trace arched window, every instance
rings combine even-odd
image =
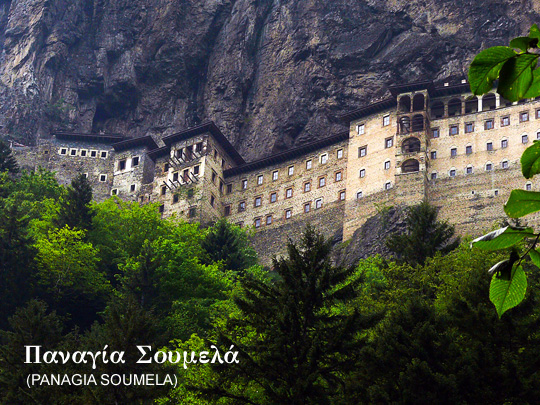
[[[453,116],[460,115],[461,113],[461,100],[456,98],[449,100],[448,107],[448,114],[449,116]]]
[[[496,109],[496,98],[495,94],[491,93],[489,93],[482,97],[482,111],[485,111],[492,110]]]
[[[405,153],[410,153],[419,152],[421,147],[421,144],[419,139],[414,137],[410,137],[403,141],[402,146],[402,152]]]
[[[411,122],[410,117],[406,116],[401,118],[400,119],[400,133],[410,133],[411,131]]]
[[[475,96],[468,98],[465,104],[465,113],[473,113],[478,112],[478,98]]]
[[[414,159],[408,159],[403,163],[401,168],[402,173],[407,173],[418,172],[419,170],[419,164],[418,160]]]
[[[423,111],[425,107],[425,98],[423,94],[416,94],[413,99],[413,111]]]
[[[418,115],[413,116],[412,121],[412,132],[422,131],[424,128],[424,119],[422,115],[420,114],[416,114]]]
[[[437,101],[432,104],[431,108],[431,112],[430,114],[432,119],[441,118],[444,116],[444,103],[441,101]]]
[[[399,100],[399,111],[402,112],[410,112],[411,106],[411,100],[409,96],[402,96]]]

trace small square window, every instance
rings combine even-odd
[[[97,151],[91,151],[90,153],[90,157],[94,158],[97,157]]]
[[[504,117],[502,117],[501,120],[501,126],[506,126],[510,125],[510,117],[508,116]]]
[[[254,206],[257,207],[261,206],[262,202],[262,197],[256,197],[254,201]]]
[[[487,163],[485,167],[486,172],[487,171],[491,171],[493,167],[491,163]]]
[[[509,167],[508,162],[509,161],[504,160],[506,161],[502,161],[501,163],[501,167],[504,169],[507,169]]]
[[[454,169],[450,170],[449,175],[451,177],[455,177],[456,175],[456,171],[457,170]]]
[[[228,194],[232,193],[232,184],[227,184],[226,189],[226,193]]]
[[[243,190],[247,189],[247,185],[248,185],[247,179],[243,179],[241,182],[241,186]]]
[[[456,125],[451,125],[449,131],[449,135],[457,135],[459,132],[459,127]]]
[[[164,211],[164,207],[165,209],[164,205],[160,205],[158,209],[159,213],[163,213]]]
[[[359,173],[359,177],[362,178],[364,178],[366,173],[365,170],[366,169],[361,169]]]
[[[501,142],[501,148],[507,148],[508,146],[508,140],[504,139]]]
[[[67,150],[66,148],[62,148],[61,150],[60,148],[60,153],[61,155],[65,155],[67,154]]]
[[[364,147],[359,147],[358,150],[358,157],[362,157],[366,156],[367,152],[367,146],[362,146]]]
[[[343,157],[343,149],[338,149],[337,152],[337,159],[342,159]]]
[[[320,156],[320,163],[322,164],[326,164],[328,160],[328,155],[326,154],[324,154]]]
[[[121,160],[120,162],[119,160],[118,166],[118,170],[125,170],[126,166],[126,160]]]
[[[173,181],[174,181],[178,182],[179,178],[179,174],[178,172],[174,172],[173,175]],[[215,181],[215,174],[213,173],[212,177],[212,181]]]
[[[319,188],[323,187],[327,184],[326,183],[325,177],[321,177],[320,179],[319,177]]]
[[[294,166],[290,166],[288,169],[288,175],[291,176],[294,174]]]
[[[529,113],[527,112],[521,112],[520,115],[520,122],[525,122],[529,121]]]
[[[196,215],[196,208],[194,207],[192,208],[190,208],[188,214],[189,218],[194,218]]]
[[[472,147],[473,146],[469,145],[467,146],[466,147],[466,153],[467,155],[472,154],[473,150],[472,152]]]
[[[278,180],[278,173],[279,175],[278,171],[274,171],[272,175],[272,180],[274,181]]]
[[[320,199],[315,200],[315,209],[319,209],[322,208],[323,201],[322,198],[318,198]]]
[[[523,136],[522,134],[522,143],[524,144],[528,143],[528,135],[524,134]]]
[[[71,149],[70,152],[70,156],[76,156],[77,154],[77,149]]]
[[[467,168],[466,166],[466,174],[472,174],[473,172],[473,168],[472,166],[468,166]]]
[[[88,173],[83,173],[84,178],[88,179]]]
[[[437,179],[437,174],[438,173],[434,172],[432,173],[431,174],[431,179],[433,180]]]
[[[254,224],[255,228],[259,228],[261,225],[261,219],[259,218],[257,218],[254,220]]]
[[[139,161],[141,159],[138,157],[133,157],[132,160],[132,167],[138,166],[139,165]]]
[[[439,128],[433,128],[432,131],[432,137],[435,138],[439,138],[440,134]]]
[[[287,209],[286,211],[285,209],[285,219],[290,219],[292,216],[292,211],[291,209]]]
[[[173,197],[173,204],[178,202],[179,200],[179,194],[174,194]]]
[[[306,213],[310,212],[310,203],[306,203],[305,205],[304,203],[304,212]]]
[[[257,185],[262,185],[263,183],[263,175],[259,175],[257,178]]]
[[[437,159],[437,152],[435,151],[431,151],[430,154],[430,158],[433,160]]]
[[[80,152],[80,156],[82,157],[86,157],[87,155],[87,150],[81,150]]]
[[[493,151],[493,143],[491,142],[487,142],[486,146],[486,150],[489,151]]]
[[[386,138],[385,141],[385,148],[391,148],[393,145],[393,137],[389,137],[391,138]]]
[[[384,164],[384,170],[389,170],[390,168],[390,166],[391,162],[389,161],[385,161]]]
[[[470,133],[474,132],[474,124],[472,123],[466,123],[465,126],[465,133]]]
[[[169,165],[170,164],[166,163],[165,162],[163,170],[165,174],[166,173],[169,171]]]
[[[451,157],[456,157],[457,155],[457,148],[451,148]]]
[[[272,215],[268,215],[266,218],[266,225],[271,225],[272,223]]]
[[[238,212],[244,212],[246,207],[246,205],[245,201],[243,201],[239,203],[238,208]]]
[[[286,198],[291,198],[293,194],[293,190],[292,188],[288,188],[287,190],[286,188]]]
[[[199,175],[200,171],[200,166],[196,165],[198,166],[194,166],[193,170],[193,174],[195,175]]]
[[[107,151],[103,151],[100,153],[100,157],[103,158],[107,158]]]
[[[130,186],[130,192],[135,192],[136,188],[136,186],[137,185],[133,184],[131,185]]]
[[[306,170],[310,170],[312,167],[312,160],[310,159],[311,160],[307,160],[306,163]]]
[[[495,190],[494,193],[495,196],[498,196],[499,192],[499,190]]]
[[[357,126],[357,131],[358,135],[363,135],[365,132],[365,125],[363,124],[361,124]]]
[[[388,126],[390,123],[390,118],[387,114],[387,116],[384,116],[383,119],[383,126]]]
[[[161,189],[161,195],[166,195],[167,189],[167,187],[166,186],[162,186]]]
[[[340,171],[338,172],[336,172],[335,175],[335,181],[338,182],[336,181],[341,181],[342,179],[342,172]]]
[[[361,199],[363,197],[363,193],[362,191],[358,191],[356,195],[357,200],[358,199]]]
[[[232,206],[228,205],[224,207],[224,216],[229,216],[231,213],[231,207]]]
[[[107,175],[103,174],[101,174],[99,178],[100,183],[101,182],[105,182],[107,178]]]
[[[310,182],[306,182],[305,184],[304,182],[304,192],[309,192],[311,188],[311,184]]]
[[[340,201],[344,201],[346,197],[346,192],[344,191],[340,191],[339,194],[339,199]]]
[[[116,189],[112,189],[111,191],[111,195],[116,195],[118,194],[118,190]]]
[[[384,186],[384,189],[387,190],[391,189],[392,184],[390,183],[392,182],[386,182]]]
[[[270,194],[270,201],[271,203],[275,203],[277,200],[277,194],[278,193],[274,192]]]
[[[489,119],[484,122],[484,129],[486,130],[490,130],[494,128],[494,121],[493,119]]]
[[[532,185],[531,183],[527,183],[525,188],[527,191],[531,191],[532,189]]]

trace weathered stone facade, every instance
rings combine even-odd
[[[271,255],[283,253],[287,238],[295,239],[306,224],[312,223],[337,241],[346,240],[375,213],[385,207],[398,204],[415,204],[426,198],[439,208],[441,217],[456,225],[460,234],[479,234],[504,217],[502,206],[512,188],[537,189],[537,182],[526,182],[519,172],[519,157],[531,141],[540,138],[540,100],[528,100],[518,103],[509,103],[493,93],[478,99],[471,95],[467,84],[436,87],[431,81],[392,87],[392,97],[346,114],[341,118],[349,123],[349,130],[260,160],[246,163],[217,127],[210,122],[163,138],[161,147],[150,137],[125,139],[117,135],[56,134],[54,139],[35,148],[14,150],[21,165],[32,168],[41,165],[56,172],[61,183],[67,183],[78,172],[87,173],[98,200],[113,194],[128,200],[144,202],[159,202],[164,217],[173,215],[206,224],[225,216],[233,223],[254,228],[253,242],[266,264]]]

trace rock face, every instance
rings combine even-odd
[[[152,135],[158,138],[208,119],[214,120],[246,159],[250,160],[342,130],[344,125],[335,118],[341,113],[385,96],[389,85],[415,80],[460,78],[464,76],[472,56],[484,47],[508,43],[509,38],[525,33],[532,23],[540,21],[540,3],[535,0],[478,1],[434,0],[142,0],[0,0],[0,134],[28,142],[48,136],[53,129],[118,132],[135,136]]]

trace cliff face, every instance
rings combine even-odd
[[[509,38],[522,34],[535,22],[540,22],[540,3],[535,0],[478,1],[448,0],[296,0],[0,0],[0,134],[29,142],[39,137],[48,137],[52,129],[118,132],[135,136],[152,135],[160,137],[207,119],[213,119],[248,161],[344,129],[335,116],[384,96],[388,85],[414,80],[460,78],[464,76],[472,56],[484,47],[508,43]]]

